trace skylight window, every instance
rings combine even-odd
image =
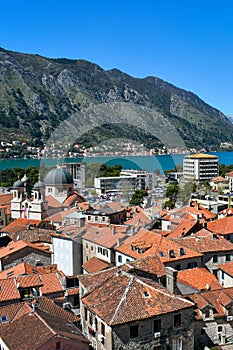
[[[8,322],[8,318],[5,314],[4,316],[0,316],[1,322],[3,323]]]
[[[166,254],[162,251],[158,252],[160,253],[161,257],[165,257]]]
[[[143,293],[144,297],[149,298],[147,297],[151,297],[150,293],[148,291],[144,291]]]

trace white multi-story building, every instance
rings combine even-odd
[[[219,170],[218,161],[218,157],[214,155],[205,154],[199,153],[200,154],[195,154],[189,155],[184,157],[183,164],[183,172],[184,180],[189,181],[194,181],[199,183],[203,183],[207,180],[208,181],[217,176],[218,176]]]
[[[96,191],[100,194],[104,192],[113,191],[123,191],[126,189],[134,191],[139,190],[152,189],[154,182],[154,176],[146,170],[139,170],[127,169],[121,171],[120,176],[110,177],[99,177],[94,179],[94,184]]]

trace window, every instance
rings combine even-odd
[[[208,310],[206,310],[204,314],[205,316],[205,318],[209,318],[210,316],[210,311]]]
[[[138,325],[132,325],[134,326],[130,326],[130,338],[134,338],[138,337],[138,327],[139,329]]]
[[[86,243],[86,248],[88,248],[88,243]]]
[[[175,338],[174,343],[173,349],[176,350],[182,350],[182,339],[176,339]]]
[[[174,317],[174,327],[177,327],[181,325],[181,314],[175,314]]]
[[[8,322],[8,317],[5,315],[0,317],[2,323]]]
[[[56,348],[56,350],[61,349],[61,343],[60,342],[56,342],[55,350]]]
[[[154,320],[154,333],[162,331],[161,330],[161,319],[158,319]]]
[[[118,262],[121,263],[122,263],[122,256],[120,255],[118,255]]]
[[[231,254],[226,254],[226,261],[229,261],[227,262],[231,261]]]
[[[87,321],[87,310],[88,309],[84,308],[84,313],[85,321]]]
[[[93,251],[93,246],[91,244],[91,251]]]
[[[105,324],[101,323],[101,333],[104,337],[105,335]]]
[[[218,261],[218,256],[217,255],[213,255],[213,263],[217,263]]]
[[[222,272],[222,279],[224,280],[225,275],[223,270]]]
[[[197,267],[197,262],[190,262],[192,263],[188,263],[187,266],[188,269],[192,268]]]

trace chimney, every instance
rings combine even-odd
[[[172,268],[173,267],[165,267],[166,275],[166,287],[168,291],[173,293],[176,294],[178,293],[177,286],[177,277],[178,271]]]
[[[112,230],[112,235],[115,235],[116,231],[116,229],[113,225]]]

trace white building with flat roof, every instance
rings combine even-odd
[[[189,155],[184,157],[183,164],[183,172],[184,180],[189,181],[194,181],[199,183],[203,183],[207,180],[208,181],[217,176],[218,176],[219,172],[218,157],[214,155],[205,154],[201,153],[197,153],[199,154],[195,154]]]

